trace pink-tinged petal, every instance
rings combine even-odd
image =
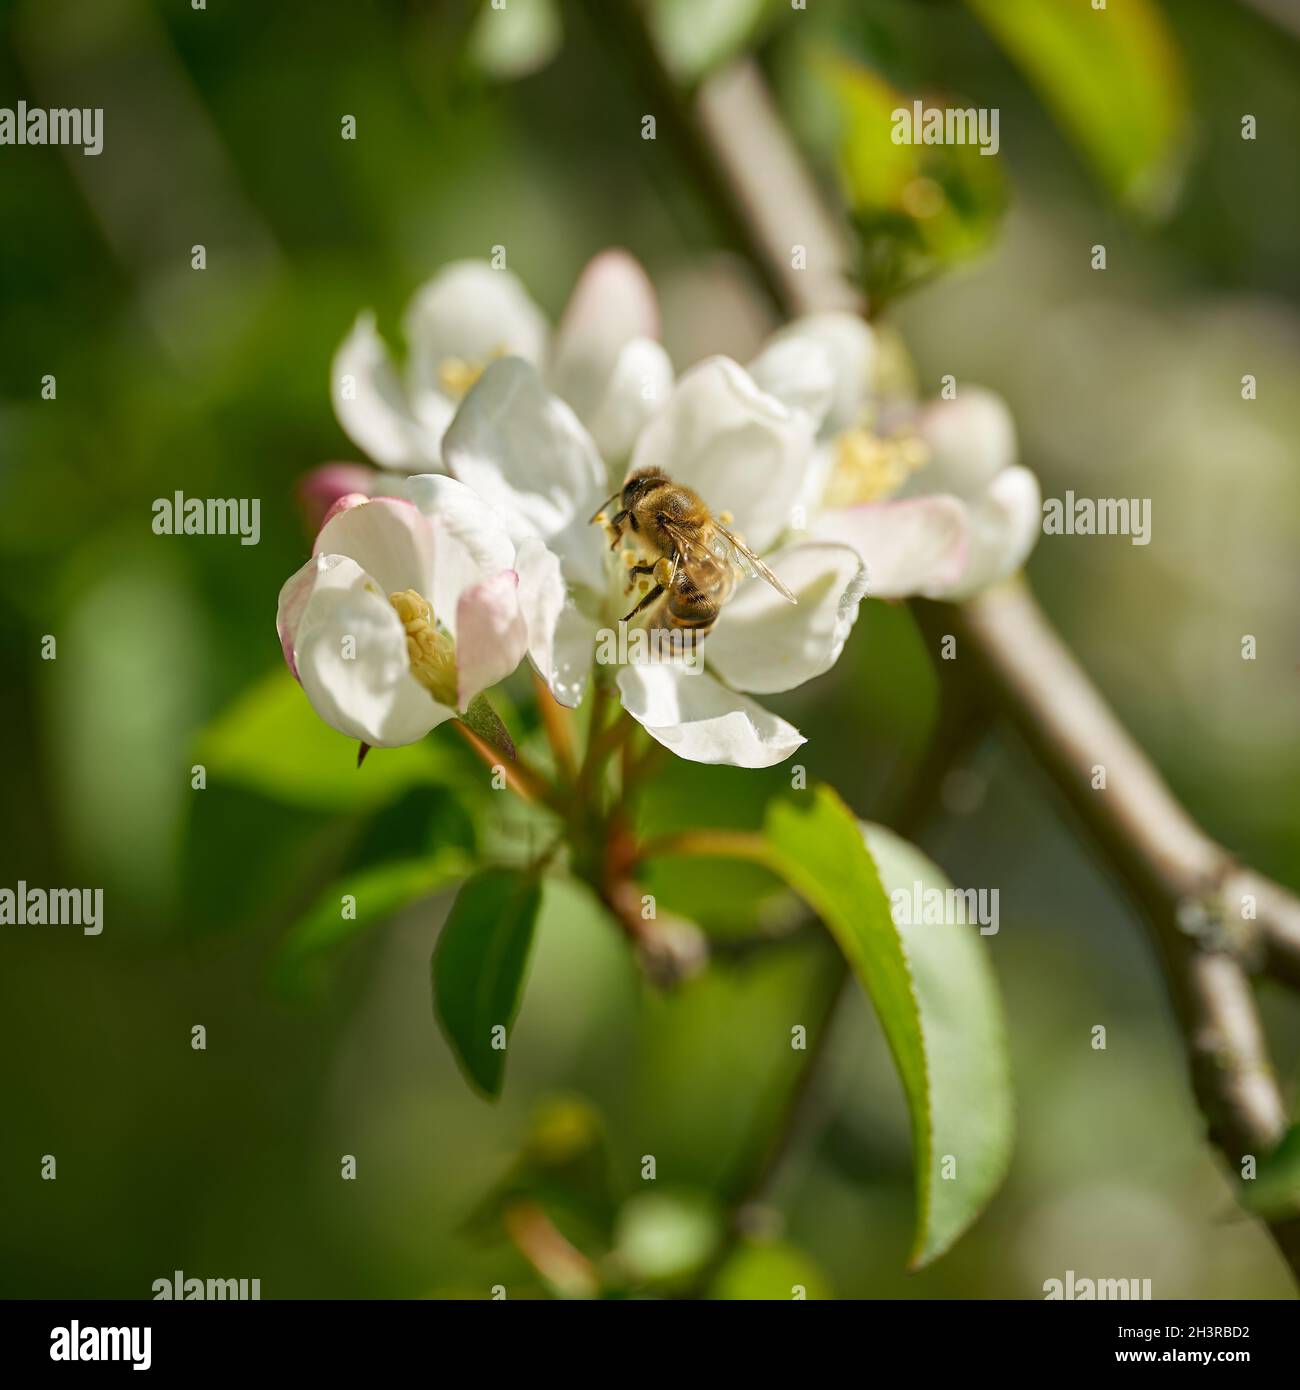
[[[346,496],[365,497],[373,491],[377,480],[381,475],[372,467],[357,463],[333,462],[317,467],[302,477],[297,484],[296,493],[300,508],[310,530],[314,532],[318,531],[337,502]]]
[[[708,665],[732,687],[760,695],[788,691],[829,670],[837,661],[851,630],[867,585],[866,566],[856,551],[845,545],[810,542],[793,545],[766,557],[767,563],[799,600],[793,606],[760,577],[747,580],[727,603],[705,647]]]
[[[417,741],[455,712],[440,705],[410,673],[405,630],[379,584],[347,556],[321,555],[311,562],[315,570],[311,594],[299,615],[293,635],[293,661],[300,682],[318,716],[338,731],[373,746],[388,747]]]
[[[331,369],[331,389],[336,416],[347,435],[374,461],[386,467],[406,470],[436,466],[438,458],[438,436],[430,431],[413,412],[386,347],[376,328],[373,314],[361,314],[334,357]]]
[[[295,679],[299,679],[293,649],[297,631],[314,587],[321,560],[318,556],[307,562],[286,581],[280,590],[277,608],[277,631],[286,663]]]
[[[612,248],[593,257],[579,277],[563,315],[554,342],[549,377],[552,387],[572,405],[582,419],[589,420],[604,397],[621,350],[633,339],[658,339],[660,329],[658,307],[652,284],[642,267],[628,252]]]
[[[518,598],[519,576],[512,570],[507,570],[482,581],[461,593],[457,608],[456,664],[458,685],[457,696],[460,709],[464,710],[475,696],[512,673],[528,649],[528,635]]]
[[[993,481],[983,499],[970,506],[972,542],[969,561],[960,579],[942,596],[956,600],[968,597],[981,589],[1014,573],[1023,565],[1041,532],[1042,522],[1041,492],[1036,476],[1028,469],[1018,466],[1002,471]]]
[[[429,522],[413,503],[402,499],[381,497],[352,502],[348,498],[340,499],[318,535],[312,553],[348,555],[383,587],[385,595],[412,589],[426,598],[432,593],[434,569],[434,534]]]
[[[366,492],[350,492],[337,497],[323,516],[317,534],[337,515],[354,507],[367,503],[370,499],[370,494]]]
[[[758,388],[748,374],[732,360],[716,356],[691,368],[677,382],[665,406],[652,417],[639,436],[631,458],[630,469],[655,468],[673,480],[696,490],[713,513],[730,512],[733,528],[756,551],[763,552],[792,524],[794,508],[812,455],[814,427],[803,411],[793,411]]]
[[[916,595],[939,597],[961,578],[966,566],[970,546],[969,511],[955,496],[937,496],[863,504],[825,512],[814,519],[809,531],[811,539],[837,542],[852,547],[864,561],[867,571],[867,595],[882,598],[901,598]]]
[[[428,596],[436,614],[454,638],[456,634],[456,609],[462,592],[473,585],[514,565],[515,548],[501,519],[480,496],[462,482],[445,475],[427,474],[408,477],[395,484],[394,495],[410,500],[433,526],[435,538],[433,590]]]
[[[744,767],[767,767],[786,760],[805,740],[799,731],[746,696],[730,690],[703,671],[672,664],[623,666],[617,678],[624,708],[659,742],[686,760]]]
[[[479,494],[501,517],[515,542],[530,534],[548,540],[576,521],[584,524],[604,495],[606,472],[594,444],[569,405],[545,389],[535,369],[520,359],[508,358],[492,364],[464,400],[443,440],[443,452],[451,474]]]
[[[977,386],[962,386],[953,400],[933,400],[916,413],[914,423],[929,450],[929,462],[909,478],[901,496],[950,493],[966,501],[976,501],[999,473],[1016,462],[1016,440],[1013,418],[1003,399],[995,393]]]
[[[577,609],[568,595],[559,558],[536,538],[526,538],[519,546],[515,564],[520,579],[519,598],[528,634],[528,649],[531,662],[558,702],[572,709],[580,705],[590,674],[598,624]]]

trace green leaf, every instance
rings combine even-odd
[[[1150,0],[1117,0],[1102,11],[1083,3],[1045,3],[1041,0],[967,0],[968,4],[1026,76],[1113,196],[1126,206],[1150,216],[1167,212],[1177,197],[1187,146],[1188,121],[1186,83],[1180,54],[1159,7]]]
[[[912,1122],[919,1214],[910,1267],[919,1269],[947,1250],[988,1201],[1005,1174],[1011,1147],[1011,1091],[1001,1010],[994,978],[974,925],[896,925],[891,912],[892,891],[949,887],[941,873],[916,850],[880,826],[861,827],[834,792],[822,786],[800,807],[786,800],[771,807],[767,827],[771,864],[819,913],[875,1007],[903,1084]],[[955,1177],[942,1175],[948,1157],[956,1161]]]
[[[363,766],[357,767],[357,744],[330,728],[316,715],[301,688],[285,668],[278,668],[245,691],[201,733],[194,759],[206,767],[209,780],[240,785],[279,800],[314,809],[361,811],[382,805],[412,785],[452,781],[459,765],[451,751],[431,739],[396,749],[372,748]]]
[[[282,985],[301,988],[311,967],[340,946],[376,926],[407,905],[431,895],[467,875],[472,861],[463,849],[449,847],[430,857],[389,861],[341,878],[327,889],[289,931],[281,946],[278,974]],[[349,916],[344,914],[345,896],[351,900]]]
[[[471,702],[461,719],[468,728],[506,758],[513,761],[516,757],[516,748],[504,722],[484,695],[480,693]]]
[[[518,1011],[541,896],[537,875],[515,870],[491,869],[465,882],[439,937],[432,959],[434,1010],[440,1026],[462,1070],[472,1085],[490,1099],[499,1095],[504,1079],[506,1049],[493,1047],[494,1030],[502,1026],[508,1034]]]

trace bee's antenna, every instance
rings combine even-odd
[[[589,524],[595,524],[601,517],[607,507],[608,507],[621,496],[621,488],[605,500],[589,520]]]

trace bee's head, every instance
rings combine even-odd
[[[654,467],[646,467],[637,470],[629,475],[625,481],[621,494],[621,503],[624,509],[630,510],[634,508],[639,500],[654,489],[670,481],[660,468]]]

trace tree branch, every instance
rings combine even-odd
[[[1300,902],[1286,890],[1241,865],[1192,821],[1063,644],[1023,583],[1016,582],[960,606],[917,603],[912,606],[923,628],[953,632],[980,672],[981,696],[1012,721],[1088,830],[1107,863],[1147,918],[1159,950],[1187,1053],[1192,1083],[1212,1140],[1235,1165],[1245,1153],[1263,1154],[1281,1138],[1286,1118],[1245,969],[1250,965],[1300,986]],[[624,58],[631,60],[647,101],[663,104],[669,130],[678,138],[690,169],[785,312],[791,315],[862,305],[846,284],[844,247],[768,94],[760,70],[745,60],[704,82],[691,105],[682,99],[657,53],[635,0],[587,0],[588,12],[617,10]],[[1268,1227],[1294,1272],[1300,1275],[1300,1220]],[[793,269],[791,247],[807,247],[807,270]],[[1242,918],[1242,894],[1254,895],[1256,919]],[[1106,790],[1093,790],[1092,768],[1106,768]],[[944,677],[962,662],[938,664]]]

